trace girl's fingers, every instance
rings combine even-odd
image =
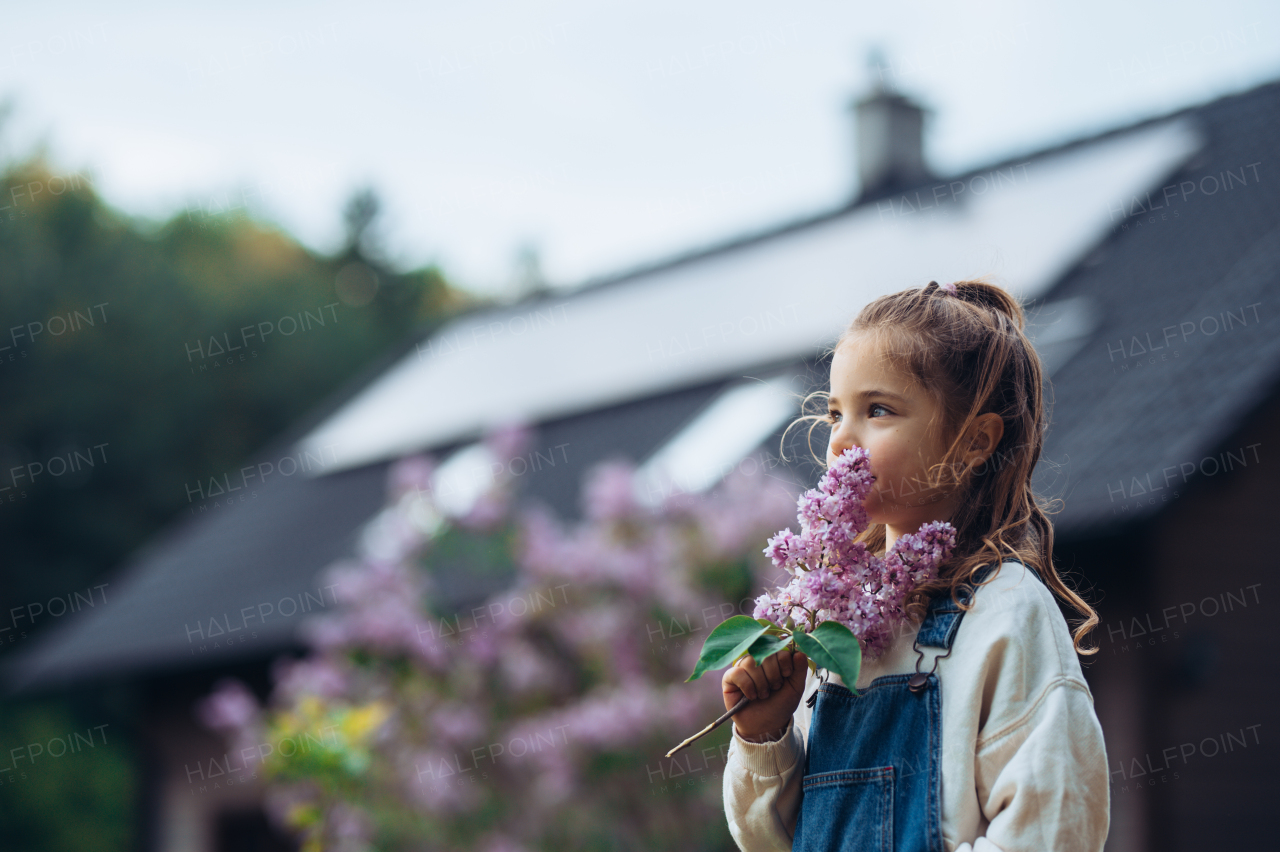
[[[765,659],[762,669],[768,685],[771,691],[779,689],[782,687],[785,680],[782,674],[778,653]]]
[[[724,681],[736,689],[748,698],[754,700],[759,697],[759,688],[750,671],[743,665],[739,663],[729,669],[726,673]]]
[[[771,691],[770,685],[763,669],[758,666],[752,666],[747,672],[755,688],[756,696],[757,699],[763,699],[767,698]]]
[[[749,695],[754,700],[767,698],[772,690],[764,669],[757,665],[754,659],[748,655],[741,661],[738,667],[748,678],[753,691]]]
[[[784,650],[767,658],[763,664],[759,664],[749,655],[739,660],[725,672],[724,683],[730,685],[743,695],[753,700],[765,699],[798,678],[802,684],[806,675],[807,657],[800,651],[789,652]]]

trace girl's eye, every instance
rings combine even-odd
[[[869,412],[873,412],[877,409],[883,410],[886,414],[890,412],[883,405],[877,404],[872,404],[869,408]]]
[[[839,416],[840,416],[840,412],[832,410],[829,410],[826,415],[826,420],[829,422],[834,423]]]

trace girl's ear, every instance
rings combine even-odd
[[[1002,418],[994,412],[988,412],[976,418],[970,426],[969,432],[970,438],[966,452],[966,462],[973,464],[981,464],[994,452],[1003,434],[1004,427]]]

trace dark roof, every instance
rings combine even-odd
[[[1160,496],[1209,474],[1208,456],[1245,449],[1220,446],[1254,406],[1276,390],[1280,360],[1280,329],[1267,296],[1280,292],[1280,197],[1267,182],[1280,136],[1280,82],[1174,113],[1193,117],[1208,139],[1203,151],[1139,202],[1117,215],[1112,233],[1029,311],[1078,297],[1095,305],[1100,320],[1083,344],[1052,375],[1052,421],[1035,484],[1040,492],[1066,501],[1054,524],[1061,538],[1092,535],[1161,510]],[[310,479],[282,478],[253,497],[185,521],[136,556],[124,571],[111,604],[56,629],[14,660],[10,683],[35,688],[98,676],[159,672],[272,652],[292,643],[297,617],[262,624],[257,636],[200,655],[194,626],[264,605],[317,593],[316,571],[349,553],[359,529],[382,505],[386,463]],[[541,499],[565,517],[575,514],[580,475],[595,462],[616,455],[642,460],[740,375],[726,375],[720,380],[540,424],[534,442],[543,449],[564,445],[566,463],[521,476],[519,491],[527,499]],[[599,286],[804,228],[848,211],[843,208],[595,283]],[[1015,159],[1019,162],[1090,144],[1158,121],[1153,119]],[[793,442],[796,481],[813,482],[815,470]],[[790,367],[820,382],[821,366],[810,360],[787,365],[760,365],[760,370]],[[1190,323],[1197,329],[1164,343],[1164,329],[1182,330]],[[1027,211],[1053,228],[1053,210]],[[1214,193],[1210,178],[1231,182]],[[1163,484],[1168,490],[1153,495],[1139,492]],[[776,452],[777,434],[764,447]],[[454,447],[435,447],[440,456]]]
[[[296,644],[294,632],[305,610],[316,611],[333,603],[332,592],[323,590],[316,578],[319,570],[352,553],[360,528],[384,506],[387,462],[312,478],[275,476],[266,486],[231,494],[231,500],[209,500],[205,511],[187,518],[136,556],[111,585],[111,600],[85,617],[47,635],[16,659],[9,676],[13,686],[35,688],[135,671],[158,672],[259,656]],[[579,479],[592,464],[615,456],[641,459],[677,430],[728,383],[728,379],[538,425],[529,452],[540,452],[537,467],[515,479],[520,499],[537,499],[565,518],[577,515]],[[462,597],[482,591],[470,588],[465,577],[454,577],[455,587],[441,590]],[[456,446],[435,448],[434,454],[444,458]],[[289,598],[300,600],[299,611],[280,603]],[[252,617],[258,608],[266,618]]]
[[[1256,451],[1222,444],[1252,410],[1277,390],[1280,373],[1280,324],[1274,299],[1280,292],[1280,195],[1272,183],[1280,145],[1280,84],[1274,83],[1197,108],[1193,114],[1208,142],[1196,157],[1141,199],[1131,199],[1107,240],[1053,289],[1050,300],[1085,295],[1096,302],[1101,322],[1089,341],[1054,374],[1051,428],[1035,483],[1041,491],[1062,497],[1067,507],[1055,520],[1056,531],[1065,536],[1094,532],[1156,513],[1196,478],[1220,473],[1213,460],[1237,467],[1246,453],[1253,464]],[[1052,211],[1045,211],[1045,227],[1052,227]]]

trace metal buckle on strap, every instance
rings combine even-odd
[[[920,668],[925,652],[919,647],[918,634],[913,643],[913,649],[917,652],[918,656],[915,667],[916,671],[908,680],[908,687],[912,693],[921,693],[927,684],[929,675],[935,673],[940,660],[949,657],[955,644],[948,648],[946,653],[935,657],[932,669],[927,673],[921,672]]]
[[[908,680],[909,689],[914,693],[920,693],[928,683],[928,675],[936,673],[938,662],[943,659],[949,657],[954,647],[954,634],[951,645],[946,648],[947,652],[936,657],[929,673],[920,672],[920,665],[923,660],[924,653],[919,644],[919,630],[912,644],[918,655],[914,673]],[[958,614],[962,618],[965,611],[953,600],[949,598],[942,601],[933,601],[936,606],[931,606],[930,616],[926,616],[926,624],[932,615],[945,614]],[[973,593],[977,590],[973,585],[966,583],[964,587],[964,598],[966,602],[971,601]],[[989,570],[985,570],[979,572],[984,579]],[[923,622],[920,629],[923,630]]]

